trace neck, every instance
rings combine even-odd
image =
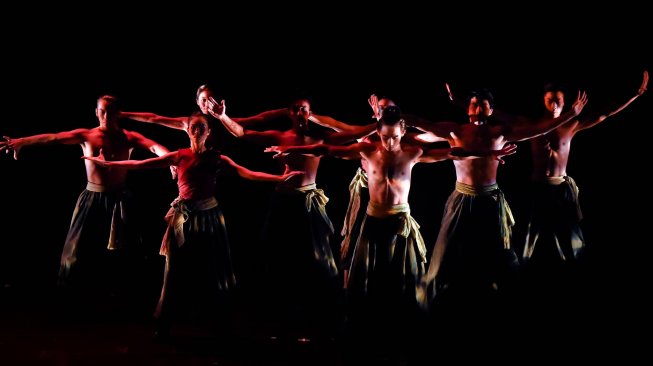
[[[207,150],[204,144],[203,143],[195,142],[191,142],[191,151],[193,151],[195,153],[201,153]]]
[[[101,122],[99,126],[101,130],[108,131],[113,131],[118,130],[118,126],[115,124],[111,123]]]

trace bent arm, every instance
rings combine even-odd
[[[142,134],[131,131],[128,131],[130,140],[134,145],[139,147],[150,151],[158,156],[162,156],[170,152],[168,149],[162,145],[150,139],[143,136]]]
[[[142,122],[158,124],[167,127],[181,130],[185,130],[187,125],[188,117],[167,117],[158,115],[153,113],[145,112],[121,112],[120,117],[123,118],[127,118],[135,121]]]

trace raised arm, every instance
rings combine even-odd
[[[178,162],[178,152],[171,152],[161,156],[143,160],[130,160],[110,161],[106,161],[101,150],[100,155],[96,157],[82,156],[83,159],[90,160],[99,165],[106,167],[117,167],[129,169],[138,169],[161,168],[168,167],[172,165],[176,165]]]
[[[56,143],[70,145],[84,142],[89,131],[88,129],[78,129],[64,132],[43,134],[42,134],[19,138],[12,138],[8,136],[3,136],[4,141],[0,141],[0,152],[5,151],[8,153],[13,151],[13,157],[17,160],[20,149],[26,146],[33,145],[44,145]]]
[[[230,158],[224,155],[221,155],[222,160],[234,169],[235,169],[238,175],[248,180],[263,181],[279,182],[284,181],[296,175],[305,174],[301,171],[287,171],[281,175],[276,175],[257,171],[253,171],[246,168],[237,164]]]
[[[569,121],[580,114],[587,102],[587,96],[585,92],[580,92],[579,90],[577,98],[570,110],[560,115],[559,117],[550,119],[543,119],[531,124],[526,124],[520,123],[513,126],[509,125],[505,126],[502,133],[503,133],[507,141],[519,141],[529,139],[539,135],[547,133],[561,125]]]
[[[620,105],[616,108],[610,111],[595,118],[585,120],[581,120],[579,124],[576,129],[576,131],[579,131],[590,128],[598,124],[608,118],[620,112],[632,103],[636,99],[644,93],[647,89],[648,79],[649,79],[648,72],[645,70],[643,73],[643,77],[642,82],[636,94],[624,103]]]
[[[125,118],[140,122],[152,123],[180,130],[185,130],[187,126],[188,117],[167,117],[148,112],[128,112],[120,111],[120,118]]]

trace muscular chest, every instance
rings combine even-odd
[[[453,146],[459,146],[469,150],[475,150],[494,149],[499,148],[501,136],[497,136],[494,128],[486,125],[477,126],[472,124],[461,127],[460,135],[455,137]]]
[[[130,148],[129,142],[124,133],[117,133],[109,134],[99,132],[101,133],[95,133],[91,135],[86,144],[86,148],[91,150],[90,152],[95,156],[99,155],[100,149],[105,159],[110,160],[123,160],[129,158]]]
[[[377,152],[372,159],[368,160],[368,174],[371,174],[374,179],[381,180],[400,180],[408,178],[409,168],[410,170],[409,164],[406,163],[405,159],[401,154],[397,155],[385,154]]]
[[[568,128],[560,128],[550,132],[544,136],[537,138],[536,142],[540,148],[545,149],[556,151],[564,151],[568,150],[573,136],[573,130]]]

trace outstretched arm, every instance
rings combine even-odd
[[[583,109],[587,102],[587,96],[585,92],[580,92],[579,90],[577,98],[570,111],[568,111],[556,118],[540,120],[533,124],[518,124],[514,126],[507,125],[503,130],[503,133],[507,141],[519,141],[529,139],[542,134],[545,134],[576,117]]]
[[[279,140],[280,131],[273,130],[260,132],[246,129],[239,123],[235,121],[226,114],[226,105],[223,99],[220,103],[212,102],[215,104],[211,109],[211,114],[220,121],[229,132],[236,137],[243,138],[252,142],[266,145],[268,144],[275,143]]]
[[[236,123],[242,127],[249,127],[269,121],[278,118],[288,115],[288,108],[281,108],[279,109],[265,111],[253,116],[247,117],[236,117],[232,118],[228,117],[231,121]],[[209,100],[209,113],[216,118],[221,119],[221,115],[226,115],[226,105],[224,100],[218,101],[211,97]]]
[[[82,156],[83,159],[90,160],[99,165],[106,167],[117,167],[129,169],[139,169],[158,168],[162,168],[178,164],[178,152],[171,152],[164,155],[153,158],[142,160],[132,160],[110,161],[106,161],[101,150],[100,155],[96,157]]]
[[[424,162],[431,163],[449,159],[456,160],[465,160],[483,158],[492,158],[497,160],[502,164],[506,162],[502,158],[505,156],[515,154],[517,147],[515,144],[506,144],[501,150],[476,151],[474,152],[465,150],[459,147],[449,148],[429,149],[424,151],[422,155],[419,159],[419,162]]]
[[[369,135],[376,130],[376,123],[363,126],[350,126],[349,131],[345,131],[336,133],[332,133],[326,136],[324,140],[326,143],[334,145],[339,145],[351,142],[358,139]]]
[[[120,117],[130,119],[135,121],[158,124],[164,126],[180,130],[185,130],[188,122],[188,117],[167,117],[148,112],[128,112],[120,111]]]
[[[420,142],[426,143],[430,143],[443,141],[447,141],[447,139],[443,137],[440,137],[431,132],[425,130],[419,127],[419,125],[432,125],[436,123],[420,117],[410,114],[403,114],[404,119],[406,120],[406,125],[413,126],[422,132],[424,132],[416,136],[416,140]]]
[[[262,181],[281,182],[286,180],[294,176],[304,174],[304,172],[300,171],[287,171],[281,175],[276,175],[257,171],[253,171],[246,168],[237,164],[230,158],[224,155],[221,155],[222,160],[228,164],[235,169],[239,176],[249,180]]]
[[[56,143],[69,145],[82,143],[86,140],[86,136],[89,130],[87,129],[77,129],[75,130],[57,133],[42,134],[19,138],[12,138],[8,136],[3,136],[4,141],[0,141],[0,152],[5,151],[8,153],[13,152],[14,159],[18,160],[18,155],[21,148],[31,145],[44,145]]]
[[[329,128],[337,132],[349,132],[350,130],[360,126],[354,126],[337,120],[331,117],[322,115],[312,114],[308,119],[312,122],[324,127]]]
[[[646,69],[643,73],[643,77],[642,82],[636,94],[624,103],[619,106],[615,109],[605,114],[600,115],[596,118],[581,121],[575,131],[579,131],[590,128],[598,124],[608,118],[620,112],[632,103],[636,99],[644,93],[647,89],[648,79],[649,77]]]
[[[319,157],[328,155],[345,159],[360,159],[361,157],[360,153],[364,151],[373,149],[376,147],[372,144],[363,142],[346,146],[339,146],[324,144],[318,144],[299,146],[272,146],[265,149],[264,152],[275,152],[274,158],[277,158],[291,154],[297,154],[310,155]]]

